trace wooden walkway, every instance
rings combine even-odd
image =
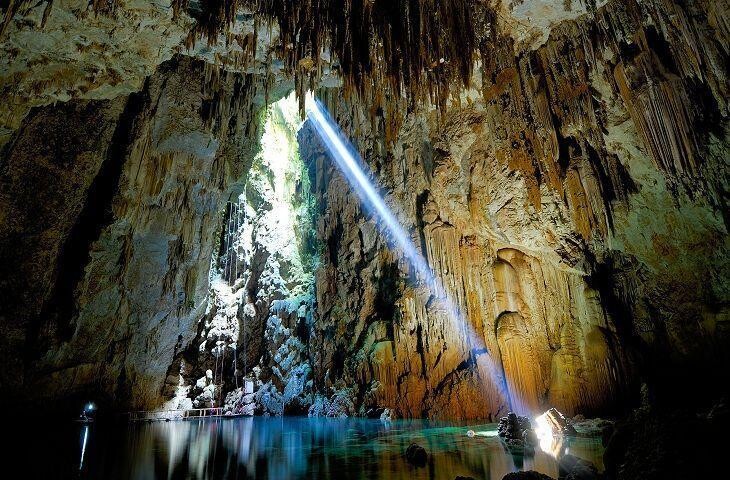
[[[238,415],[229,415],[225,414],[222,407],[215,407],[211,408],[202,408],[194,409],[172,410],[142,411],[130,412],[127,414],[129,422],[180,420],[210,418],[221,417],[240,416]]]

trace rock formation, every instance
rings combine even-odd
[[[642,381],[657,401],[692,402],[726,390],[728,365],[728,56],[730,9],[726,0],[590,0],[448,1],[349,2],[344,10],[338,2],[230,1],[28,2],[0,2],[3,20],[0,41],[0,169],[0,382],[7,405],[29,400],[49,410],[91,395],[115,410],[228,404],[229,409],[253,406],[258,413],[453,418],[498,418],[508,412],[533,413],[555,407],[567,414],[616,413],[637,402]],[[271,128],[294,141],[295,121],[270,106],[292,91],[316,91],[360,153],[383,197],[466,318],[466,325],[456,324],[390,241],[378,218],[368,214],[306,121],[298,134],[298,152],[278,151],[275,162],[264,156]]]
[[[312,320],[313,273],[317,260],[316,244],[312,237],[311,213],[312,201],[307,175],[299,159],[295,132],[301,122],[298,117],[294,95],[267,110],[263,124],[261,142],[262,149],[254,158],[241,191],[234,194],[226,210],[218,251],[214,256],[207,312],[201,320],[199,333],[188,348],[180,352],[172,365],[166,393],[178,397],[168,408],[179,408],[193,399],[192,406],[200,409],[222,404],[226,391],[237,390],[230,401],[247,403],[243,385],[246,380],[257,383],[255,397],[258,414],[306,413],[312,402],[312,385],[308,346]],[[203,375],[212,369],[215,396],[209,395]]]
[[[60,107],[42,107],[33,111],[5,149],[2,193],[3,227],[0,242],[2,255],[3,355],[7,365],[2,383],[33,394],[37,402],[80,395],[101,395],[118,406],[141,408],[159,406],[162,382],[174,355],[192,340],[205,307],[209,285],[208,273],[219,222],[220,207],[233,183],[246,171],[257,142],[250,130],[256,102],[256,80],[240,75],[215,76],[200,62],[181,57],[162,64],[140,92],[112,101],[72,101]],[[232,108],[242,101],[251,108]]]
[[[319,352],[327,352],[315,364],[315,380],[344,376],[346,385],[358,384],[363,409],[385,405],[401,416],[496,417],[512,407],[523,412],[553,406],[569,413],[606,411],[635,400],[640,375],[657,389],[671,388],[680,376],[691,392],[712,390],[717,385],[705,362],[725,361],[727,302],[727,234],[725,196],[727,181],[727,70],[713,67],[727,60],[727,32],[722,25],[728,9],[663,1],[608,2],[593,12],[554,27],[545,43],[524,51],[499,29],[493,33],[500,41],[485,42],[479,92],[467,92],[442,115],[417,110],[405,116],[395,136],[388,129],[388,120],[356,105],[330,102],[337,119],[357,145],[388,203],[486,344],[486,351],[474,351],[443,313],[429,309],[429,294],[408,278],[408,267],[378,232],[378,219],[367,215],[316,141],[303,150],[315,181],[322,210],[319,235],[327,243],[322,268],[317,275]],[[355,332],[355,342],[342,337],[344,331]],[[308,132],[301,135],[302,144],[314,136]]]

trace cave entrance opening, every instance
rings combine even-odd
[[[318,264],[319,252],[314,231],[315,197],[311,189],[309,173],[299,154],[298,134],[303,122],[299,114],[297,99],[293,93],[265,107],[259,119],[260,147],[250,160],[250,167],[230,196],[223,214],[218,248],[211,261],[208,308],[200,324],[199,332],[189,350],[192,361],[184,394],[185,408],[222,408],[226,414],[250,415],[256,413],[267,415],[282,415],[289,404],[303,404],[301,397],[312,393],[305,391],[310,369],[308,338],[313,319],[314,272]]]

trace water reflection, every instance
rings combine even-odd
[[[453,478],[459,475],[498,480],[507,473],[521,468],[538,470],[557,479],[557,459],[546,453],[537,451],[534,458],[516,458],[506,452],[498,438],[483,433],[495,431],[495,425],[456,426],[440,422],[416,421],[395,421],[385,424],[377,420],[345,419],[272,418],[247,418],[165,422],[121,426],[99,425],[76,427],[75,432],[83,438],[81,449],[64,460],[62,452],[56,462],[74,464],[77,474],[62,476],[62,466],[44,465],[53,478],[166,479],[230,478],[235,479],[371,478],[409,479],[431,478]],[[600,468],[601,447],[599,440],[577,439],[571,441],[570,452],[593,462]],[[410,466],[403,457],[403,452],[412,441],[424,446],[430,454],[428,464],[421,468]],[[471,428],[477,433],[472,438],[466,435]]]
[[[82,433],[81,452],[79,464],[79,470],[83,469],[84,460],[84,456],[86,451],[86,447],[88,442],[89,430],[89,425],[84,425],[82,428]]]

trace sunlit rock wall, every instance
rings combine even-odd
[[[192,59],[179,57],[163,64],[138,93],[111,101],[72,101],[59,107],[44,107],[33,111],[6,148],[2,162],[1,218],[3,349],[9,368],[4,371],[2,384],[19,397],[32,396],[34,403],[92,395],[99,401],[119,407],[143,408],[159,405],[166,372],[177,350],[187,345],[196,333],[197,320],[204,314],[209,285],[208,270],[228,191],[246,173],[258,145],[252,120],[257,102],[264,103],[252,78],[238,74],[221,74]]]
[[[490,61],[482,66],[480,90],[454,103],[441,119],[424,111],[408,114],[392,143],[385,140],[384,120],[368,109],[331,104],[347,134],[355,140],[387,201],[486,345],[486,351],[469,344],[462,328],[449,320],[410,275],[398,252],[389,252],[376,220],[366,214],[309,129],[299,134],[322,209],[317,231],[327,247],[317,279],[317,301],[315,383],[328,394],[356,385],[352,395],[361,414],[391,407],[397,415],[459,418],[494,417],[512,408],[525,411],[554,406],[569,413],[606,413],[634,402],[641,382],[663,400],[692,400],[725,388],[714,373],[727,367],[728,240],[726,219],[728,135],[727,108],[727,11],[701,2],[688,6],[670,0],[609,2],[591,15],[561,22],[540,47],[523,50],[497,28],[484,48]]]
[[[289,414],[305,414],[312,401],[312,386],[308,347],[312,321],[314,277],[319,252],[311,223],[314,203],[307,173],[299,157],[296,134],[301,122],[296,97],[292,94],[270,106],[261,116],[260,149],[240,186],[232,195],[226,213],[218,249],[214,252],[209,308],[201,319],[198,334],[188,347],[181,351],[171,366],[165,390],[166,396],[174,396],[167,408],[223,406],[234,413]],[[255,392],[248,393],[243,390],[244,381],[251,381]]]

